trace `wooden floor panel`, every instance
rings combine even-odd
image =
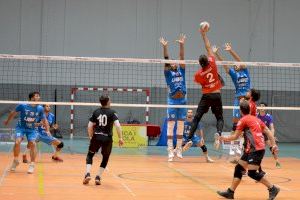
[[[170,163],[166,162],[166,157],[146,155],[142,156],[120,155],[112,155],[109,162],[107,170],[104,173],[101,186],[95,186],[93,178],[88,186],[83,185],[82,181],[85,170],[85,155],[79,154],[63,154],[64,163],[56,163],[51,161],[51,155],[47,154],[40,155],[34,174],[27,174],[28,165],[23,163],[18,166],[16,172],[8,172],[7,169],[12,159],[11,154],[5,153],[0,153],[0,170],[1,174],[0,185],[0,199],[11,200],[32,200],[45,199],[49,200],[66,199],[76,200],[83,199],[93,200],[104,199],[164,199],[222,199],[216,195],[216,190],[225,189],[230,185],[233,175],[234,165],[229,163],[224,159],[217,160],[216,163],[205,163],[203,157],[189,157]],[[281,187],[281,191],[277,199],[299,199],[300,193],[300,160],[293,158],[281,158],[283,169],[276,169],[274,162],[271,158],[265,158],[263,164],[265,170],[270,181],[273,182]],[[268,196],[267,190],[263,185],[256,183],[248,177],[243,177],[242,183],[237,190],[235,196],[236,199],[254,200],[265,200]],[[94,179],[100,163],[100,158],[96,155],[91,174]]]

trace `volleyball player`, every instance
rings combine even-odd
[[[119,139],[119,146],[122,146],[124,142],[122,136],[122,132],[121,128],[116,111],[112,110],[110,107],[111,101],[109,96],[104,94],[100,96],[99,100],[101,104],[101,107],[95,110],[89,120],[88,127],[88,134],[90,141],[89,150],[86,159],[86,173],[82,184],[88,184],[91,179],[90,173],[94,155],[96,154],[101,147],[102,161],[97,175],[95,178],[95,184],[100,186],[101,182],[101,177],[106,167],[111,153],[113,141],[113,134],[112,130],[114,125],[115,125]]]
[[[194,78],[195,82],[202,86],[202,96],[200,101],[195,115],[193,121],[189,136],[191,140],[203,115],[208,112],[208,111],[211,106],[211,109],[216,118],[217,122],[216,126],[217,128],[217,132],[215,136],[215,148],[218,149],[219,147],[219,143],[218,136],[221,136],[224,124],[222,103],[221,92],[222,85],[219,78],[217,66],[215,60],[214,54],[213,54],[209,40],[206,34],[207,30],[200,28],[200,32],[202,36],[208,56],[206,55],[201,55],[199,58],[199,63],[201,67],[195,74]]]
[[[14,159],[12,164],[10,168],[11,171],[15,171],[17,166],[19,165],[18,157],[20,152],[20,145],[25,135],[26,135],[30,152],[31,163],[29,165],[28,173],[33,173],[35,166],[34,164],[36,156],[36,143],[37,133],[35,125],[39,120],[45,128],[45,132],[50,134],[49,131],[49,126],[44,113],[43,107],[39,105],[33,104],[19,104],[14,111],[11,112],[8,117],[3,123],[7,126],[14,117],[20,112],[19,120],[16,126],[15,142],[14,147]],[[33,101],[35,102],[40,101],[40,92],[33,92],[29,94],[29,101]]]
[[[201,124],[199,122],[196,132],[190,141],[188,141],[188,137],[191,127],[193,119],[193,110],[188,109],[190,110],[187,111],[187,115],[186,119],[184,123],[183,142],[184,144],[183,151],[187,151],[192,145],[196,145],[196,146],[201,148],[204,155],[206,159],[206,162],[211,163],[215,162],[208,156],[208,151],[204,141],[204,137],[203,128]]]
[[[237,123],[240,117],[240,111],[238,107],[239,105],[240,99],[245,97],[248,91],[250,91],[251,86],[251,82],[250,75],[248,68],[244,65],[235,65],[234,67],[230,67],[227,65],[223,65],[224,68],[226,73],[229,74],[235,87],[235,92],[234,105],[235,107],[233,111],[233,122],[232,131],[235,131]],[[232,48],[231,44],[229,43],[225,43],[225,48],[224,50],[229,52],[236,61],[241,62],[242,62],[241,58],[240,57]],[[216,56],[218,60],[222,61],[224,60],[220,54],[219,49],[219,47],[214,46],[213,48],[213,52]]]
[[[231,141],[236,140],[239,136],[243,134],[246,144],[243,154],[241,158],[235,168],[233,181],[230,187],[225,191],[217,191],[218,194],[228,199],[234,199],[234,193],[241,181],[243,173],[248,168],[248,176],[256,181],[261,183],[267,187],[269,192],[269,200],[273,200],[278,194],[281,189],[272,184],[265,178],[263,173],[257,171],[261,163],[265,153],[265,145],[263,137],[264,132],[269,139],[272,147],[272,152],[276,152],[278,149],[271,131],[268,128],[262,121],[255,116],[250,115],[250,107],[248,101],[242,101],[240,104],[240,109],[242,114],[242,118],[238,121],[237,127],[234,134],[228,137],[221,136],[220,139],[222,141]]]
[[[262,107],[258,110],[258,114],[257,117],[262,120],[271,131],[273,136],[275,137],[275,130],[273,120],[273,118],[271,114],[266,112],[267,111],[263,108],[268,106],[267,103],[263,102],[260,102],[259,107]],[[276,162],[276,166],[277,168],[281,168],[281,165],[278,158],[278,153],[276,152],[272,152],[272,154]],[[266,136],[265,139],[266,143],[270,146],[270,151],[271,149],[271,147],[270,142]]]
[[[63,147],[64,145],[64,143],[51,135],[51,133],[47,133],[45,130],[45,128],[40,122],[36,124],[38,127],[38,136],[36,140],[36,142],[39,142],[40,141],[45,143],[49,145],[53,145],[55,148],[54,155],[52,156],[52,160],[60,162],[64,162],[63,161],[58,155]],[[55,121],[55,117],[53,113],[50,112],[51,108],[50,105],[47,104],[43,106],[44,108],[44,112],[50,128],[54,125]],[[27,155],[26,157],[27,147],[23,154],[23,163],[27,163]]]
[[[173,161],[174,153],[176,154],[178,158],[182,158],[182,143],[184,124],[184,120],[186,116],[186,108],[167,108],[167,129],[168,161]],[[166,63],[164,67],[164,72],[165,78],[168,88],[168,105],[186,105],[187,101],[186,93],[185,68],[184,64],[179,65]],[[179,43],[180,49],[180,60],[184,60],[184,45],[186,37],[184,34],[181,34],[178,40],[175,40]],[[169,59],[168,48],[168,42],[164,38],[160,38],[160,42],[163,48],[163,54],[165,59]],[[177,142],[175,151],[173,145],[173,134],[174,126],[177,121],[177,131],[176,129]]]

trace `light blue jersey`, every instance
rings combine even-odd
[[[172,99],[172,95],[173,96],[177,93],[175,92],[181,91],[185,96],[186,94],[186,89],[185,72],[185,68],[179,67],[177,67],[177,70],[165,70],[164,72],[165,78],[168,88],[168,97]]]
[[[192,126],[192,121],[190,122],[186,120],[185,119],[184,125],[183,140],[185,144],[188,140],[190,130]],[[196,134],[194,134],[191,140],[192,140],[193,144],[193,145],[197,145],[201,140],[201,136],[200,136]],[[197,130],[201,131],[203,128],[202,124],[200,123],[198,123]]]
[[[177,70],[165,70],[164,72],[165,78],[168,88],[168,97],[167,101],[168,105],[186,105],[187,101],[186,94],[186,89],[185,72],[185,68],[179,67],[177,67]],[[186,117],[186,112],[187,112],[186,108],[168,108],[167,111],[167,115],[169,120],[184,120]],[[177,98],[179,99],[172,98],[178,91],[182,92],[184,96],[183,98]]]
[[[45,127],[41,125],[41,126],[38,127],[38,134],[37,141],[40,141],[45,143],[49,145],[51,145],[54,140],[58,140],[56,138],[51,135],[48,135],[45,130]],[[46,118],[50,127],[54,124],[55,120],[55,117],[53,113],[48,113],[48,116],[47,114]]]
[[[235,71],[234,68],[230,68],[229,70],[229,74],[235,86],[236,92],[235,90],[235,95],[236,97],[245,96],[248,91],[249,91],[251,87],[251,83],[250,76],[249,72],[247,68],[239,70],[240,71]]]
[[[18,122],[16,126],[16,131],[15,135],[16,139],[18,138],[22,138],[26,135],[28,141],[35,141],[37,137],[37,131],[35,125],[39,120],[44,119],[45,119],[44,111],[43,107],[39,105],[34,107],[30,105],[24,104],[20,104],[16,107],[15,111],[20,113],[19,121]]]
[[[54,124],[55,120],[55,117],[53,113],[48,113],[48,116],[46,116],[47,122],[48,120],[49,127],[50,127]],[[39,126],[38,129],[39,133],[45,132],[45,127],[43,126]],[[39,121],[40,123],[40,120]]]
[[[18,112],[20,112],[20,115],[19,120],[17,124],[17,127],[23,129],[28,129],[35,130],[35,123],[36,123],[42,119],[46,118],[45,117],[44,110],[42,106],[38,105],[34,107],[30,105],[26,104],[20,104],[16,107],[15,111]]]

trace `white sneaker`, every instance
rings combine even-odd
[[[10,171],[15,171],[17,166],[19,165],[19,161],[17,160],[13,160],[13,162],[10,168]]]
[[[168,148],[168,160],[169,162],[173,161],[174,156],[174,152],[173,148]]]
[[[186,143],[182,149],[183,152],[188,151],[186,150],[190,150],[188,149],[194,144],[192,143],[194,142],[190,141]]]
[[[214,139],[215,137],[214,146],[217,151],[218,150],[220,146],[219,136],[221,136],[217,133],[215,133]]]
[[[27,174],[32,174],[34,172],[35,166],[34,164],[29,164],[29,168],[27,172],[29,173]]]
[[[182,153],[182,148],[181,147],[177,147],[175,150],[176,154],[177,157],[181,159],[183,158]]]
[[[206,158],[206,162],[209,163],[214,163],[214,159],[213,161],[208,155]]]

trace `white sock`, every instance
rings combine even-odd
[[[105,168],[100,167],[99,170],[98,174],[101,178],[103,173],[105,169]]]
[[[86,173],[90,173],[92,165],[90,164],[86,164]]]
[[[167,142],[168,148],[173,149],[173,139],[168,139]]]

